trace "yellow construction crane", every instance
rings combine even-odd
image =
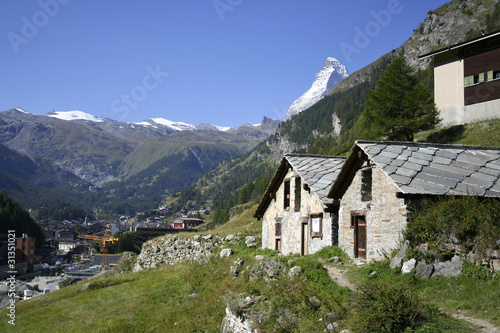
[[[103,257],[102,264],[103,266],[107,265],[107,242],[111,242],[113,243],[119,240],[118,238],[113,238],[110,232],[106,230],[105,232],[104,230],[104,236],[96,236],[96,234],[92,235],[79,235],[78,238],[101,241],[104,243],[102,244],[103,250]]]

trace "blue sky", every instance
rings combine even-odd
[[[282,118],[293,101],[309,88],[327,56],[335,57],[353,73],[405,42],[430,11],[449,1],[440,0],[390,0],[386,1],[360,0],[351,1],[329,0],[134,0],[38,0],[5,0],[0,3],[0,47],[1,51],[0,82],[0,110],[20,107],[31,113],[42,114],[52,110],[61,111],[80,110],[99,116],[130,122],[136,122],[155,117],[196,124],[208,122],[222,126],[237,126],[247,122],[258,123],[264,115],[274,119]],[[369,32],[364,40],[359,38],[359,31]]]

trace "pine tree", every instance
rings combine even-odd
[[[393,59],[392,63],[385,70],[376,86],[374,91],[369,91],[363,115],[365,126],[369,128],[369,133],[372,137],[385,137],[389,140],[400,141],[413,141],[415,132],[432,129],[439,123],[438,112],[431,93],[416,77],[412,67],[408,66],[402,54]]]

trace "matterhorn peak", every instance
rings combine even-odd
[[[325,96],[332,87],[337,83],[346,78],[349,74],[345,66],[341,64],[338,60],[332,57],[328,57],[323,64],[323,69],[316,74],[316,78],[309,90],[296,100],[293,102],[283,120],[288,120],[294,115],[310,107]]]
[[[323,64],[323,68],[334,67],[336,65],[341,65],[341,64],[337,59],[332,57],[328,57]]]

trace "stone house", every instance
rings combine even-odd
[[[500,197],[500,148],[404,142],[391,142],[357,141],[334,182],[328,195],[338,211],[338,246],[354,258],[382,260],[385,254],[399,247],[403,231],[407,225],[407,215],[410,202],[427,197],[449,195],[475,195],[485,197]]]
[[[262,247],[277,250],[283,255],[294,254],[304,255],[314,253],[326,246],[336,245],[337,239],[337,215],[331,204],[331,200],[326,197],[346,158],[329,156],[288,154],[282,160],[255,213],[255,217],[262,220]]]

